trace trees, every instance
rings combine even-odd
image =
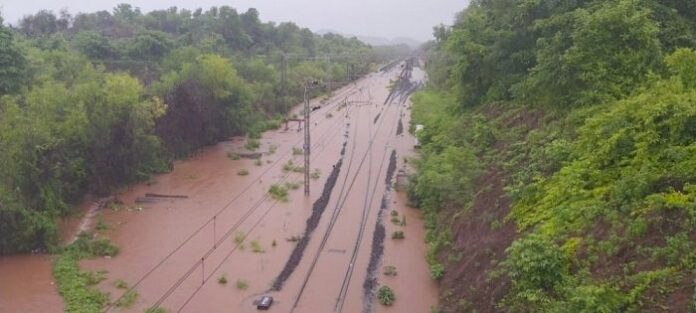
[[[472,307],[457,301],[464,298],[482,311],[537,312],[588,312],[689,311],[691,300],[676,300],[683,290],[691,290],[695,255],[692,241],[696,234],[696,208],[693,204],[696,162],[696,54],[693,47],[695,32],[691,5],[683,1],[535,1],[479,0],[457,16],[454,27],[437,27],[428,65],[430,89],[414,96],[413,122],[426,125],[418,134],[422,153],[418,174],[410,191],[413,202],[424,209],[430,250],[427,257],[431,266],[444,265],[442,312],[461,312]],[[462,278],[472,283],[464,289],[459,285]]]
[[[281,86],[280,69],[283,53],[297,53],[287,64],[288,76],[300,81],[309,78],[344,81],[349,77],[344,69],[351,60],[313,60],[314,53],[359,54],[367,60],[362,67],[353,67],[354,75],[369,71],[369,62],[379,62],[390,57],[389,52],[374,56],[368,46],[356,40],[336,35],[323,37],[290,23],[279,25],[261,22],[258,10],[251,9],[242,14],[227,6],[191,11],[174,7],[145,13],[128,4],[120,4],[112,11],[77,14],[74,18],[65,11],[57,15],[45,10],[25,17],[17,30],[0,27],[0,253],[22,251],[49,246],[57,242],[55,218],[72,213],[71,207],[86,193],[107,194],[117,186],[141,180],[154,173],[167,170],[173,158],[186,156],[198,148],[235,135],[250,133],[257,134],[270,126],[265,121],[286,112],[287,106],[301,100],[302,91],[299,85]]]
[[[26,61],[20,49],[16,44],[13,33],[10,30],[3,26],[0,20],[0,95],[17,92],[25,81]]]

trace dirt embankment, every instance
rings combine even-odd
[[[503,275],[491,275],[498,267],[499,262],[505,258],[505,251],[519,235],[513,222],[505,222],[506,217],[510,211],[512,202],[503,190],[511,175],[495,164],[488,167],[475,183],[476,189],[471,208],[461,215],[461,208],[445,208],[444,216],[457,217],[452,227],[453,248],[439,253],[438,258],[445,265],[447,272],[441,282],[442,312],[465,312],[474,310],[481,313],[503,312],[496,305],[510,289],[510,280]],[[543,116],[537,112],[523,111],[510,117],[504,121],[506,127],[521,127],[527,132],[539,128]],[[484,109],[481,113],[489,118],[493,118],[502,112],[495,105]],[[504,153],[510,144],[504,140],[498,140],[492,145],[497,152]]]

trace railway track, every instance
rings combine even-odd
[[[191,234],[180,244],[143,275],[120,296],[105,308],[104,312],[108,312],[112,311],[116,303],[136,288],[174,255],[183,248],[195,237],[214,222],[216,216],[218,216],[226,210],[242,195],[255,185],[270,171],[287,158],[292,152],[292,148],[299,144],[304,140],[300,138],[288,149],[284,152],[279,154],[281,156],[267,168],[262,173],[256,177],[226,204],[209,219]],[[203,259],[210,256],[224,239],[239,228],[244,221],[250,216],[270,197],[266,194],[262,199],[256,202],[234,225],[225,235],[215,242],[212,248],[203,255]],[[323,133],[319,140],[312,144],[313,149],[319,146],[325,147],[328,142],[341,133],[342,128],[338,127],[333,131]],[[319,110],[315,111],[312,115],[317,116],[321,116],[337,108],[342,102],[340,98],[335,100],[329,105],[325,105]],[[189,277],[201,264],[200,261],[193,264],[174,285],[179,285]],[[350,86],[339,94],[343,97],[349,97],[357,91],[355,86]],[[176,287],[167,291],[160,300],[156,302],[156,307],[162,304],[166,299],[176,288]],[[280,178],[280,183],[284,182],[292,173],[287,173]],[[324,150],[324,147],[311,156],[314,158],[318,157]],[[325,116],[316,123],[321,124],[331,119]]]
[[[323,235],[322,239],[315,255],[310,264],[310,268],[303,280],[298,294],[294,300],[290,312],[294,312],[297,307],[321,254],[324,249],[344,205],[364,164],[368,156],[372,157],[372,152],[374,141],[383,125],[387,115],[386,112],[379,117],[379,124],[376,131],[370,134],[370,141],[357,169],[349,184],[346,184],[350,174],[350,166],[344,179],[340,194],[335,208],[326,230]],[[370,183],[373,177],[371,164],[370,169],[367,174],[368,184],[368,190],[365,195],[366,199],[363,208],[358,238],[356,244],[357,248],[354,248],[351,254],[351,261],[348,266],[352,268],[356,257],[359,246],[359,241],[361,241],[369,211],[368,210],[372,201],[367,200],[373,198],[376,192],[377,178],[372,189],[372,195],[370,195]],[[352,271],[350,270],[344,278],[339,296],[339,302],[342,295],[345,295]],[[380,177],[381,168],[376,176]],[[335,307],[338,308],[338,302]],[[384,154],[386,155],[386,148]],[[350,162],[352,165],[352,158]]]

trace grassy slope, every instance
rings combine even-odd
[[[630,98],[606,105],[560,112],[538,111],[520,106],[492,104],[455,115],[450,112],[455,99],[442,93],[427,91],[414,98],[414,122],[426,125],[419,137],[423,144],[423,156],[417,181],[412,190],[413,198],[427,214],[428,239],[431,249],[429,260],[434,277],[442,279],[442,312],[687,312],[695,310],[694,282],[696,266],[696,129],[696,91],[684,87],[677,79],[659,82]]]

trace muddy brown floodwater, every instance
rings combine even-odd
[[[373,73],[334,92],[329,100],[314,99],[310,105],[322,107],[311,114],[312,155],[310,167],[320,175],[310,181],[311,195],[305,198],[302,187],[303,175],[287,169],[303,165],[302,155],[294,155],[293,148],[301,148],[303,135],[296,124],[263,134],[260,160],[229,158],[230,153],[245,153],[243,138],[234,138],[203,150],[194,157],[176,163],[172,172],[157,176],[148,182],[131,186],[115,196],[124,204],[103,209],[101,215],[108,228],[105,233],[121,250],[117,257],[81,261],[84,270],[107,271],[106,280],[99,284],[99,288],[110,293],[113,301],[125,292],[113,286],[115,281],[124,280],[140,294],[137,300],[129,309],[113,308],[112,312],[141,312],[157,304],[171,312],[257,312],[253,302],[260,294],[271,294],[275,299],[273,312],[363,312],[370,301],[375,312],[426,312],[437,303],[437,286],[429,276],[425,256],[424,230],[419,211],[406,207],[405,195],[384,188],[391,151],[397,151],[397,168],[404,168],[404,158],[412,155],[413,138],[406,132],[396,135],[399,118],[406,128],[409,124],[409,103],[385,104],[389,82],[398,76],[400,69],[396,68],[386,72]],[[0,257],[0,312],[60,312],[63,304],[52,283],[49,256]],[[386,284],[394,289],[397,299],[392,307],[382,307],[373,299],[365,299],[363,289],[378,212],[386,191],[389,201],[383,219],[387,234],[376,277],[378,284]],[[295,268],[278,291],[268,291],[285,266],[298,238],[304,235],[306,223],[330,173],[339,160],[343,160],[328,203]],[[277,201],[269,197],[268,190],[274,184],[290,186],[287,201]],[[391,209],[406,217],[406,226],[395,225],[388,221]],[[382,269],[384,265],[395,265],[399,274],[394,277],[383,276]],[[391,240],[391,231],[403,230],[407,239],[398,241]],[[414,68],[413,79],[423,79],[422,70]],[[146,197],[146,194],[174,195],[183,197]],[[218,282],[221,277],[226,277],[227,284]],[[345,156],[340,153],[345,144]],[[239,175],[245,169],[249,175]],[[91,223],[76,223],[82,227]]]

